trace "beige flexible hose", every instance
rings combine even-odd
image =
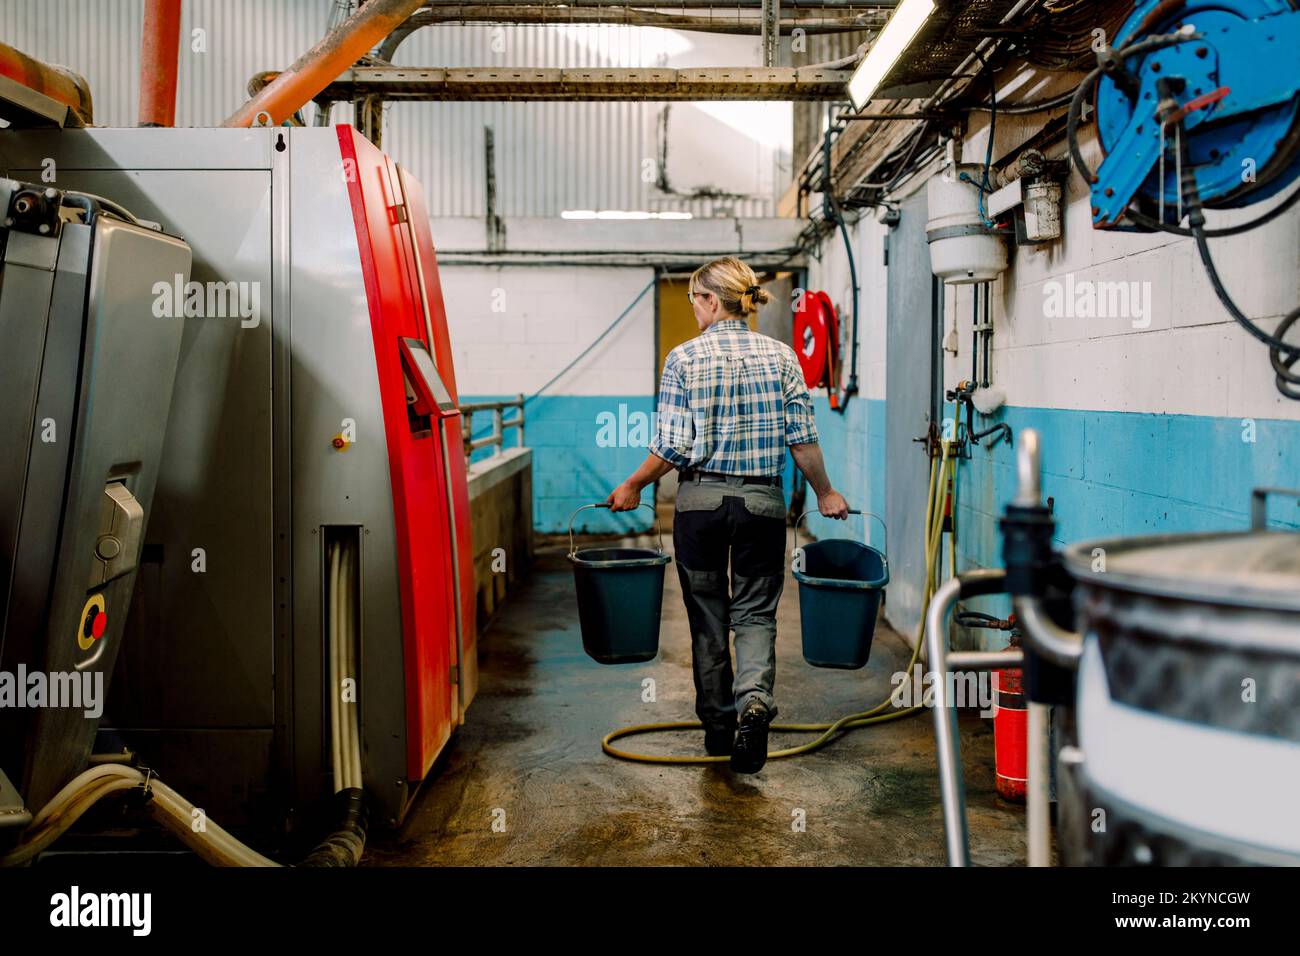
[[[342,676],[341,645],[339,634],[339,612],[340,543],[336,540],[329,549],[328,643],[330,658],[329,690],[330,701],[332,764],[334,788],[336,792],[346,787],[346,772],[342,758],[343,750],[343,741],[340,709],[338,705]]]
[[[275,867],[281,865],[246,846],[160,780],[122,762],[96,763],[65,785],[34,817],[18,845],[0,858],[0,867],[25,865],[50,846],[99,800],[113,793],[138,788],[146,798],[145,808],[154,820],[172,832],[187,846],[212,866]],[[356,666],[353,585],[358,559],[355,549],[337,541],[329,550],[329,627],[332,739],[336,789],[362,786],[358,723],[355,705],[344,711],[341,694],[343,677],[354,677]]]
[[[207,819],[174,790],[155,778],[125,764],[107,763],[90,768],[69,782],[34,818],[19,845],[0,858],[0,866],[16,866],[28,863],[52,844],[98,801],[112,793],[134,789],[148,791],[149,799],[145,805],[151,816],[209,863],[222,866],[279,866],[275,862],[251,850],[214,822]]]
[[[128,789],[138,785],[135,781],[102,775],[86,781],[85,788],[68,796],[61,807],[52,812],[42,812],[39,824],[35,822],[25,831],[23,841],[0,858],[0,867],[25,865],[46,849],[101,798],[116,791]]]
[[[355,578],[359,557],[356,544],[349,542],[344,545],[340,579],[340,638],[343,643],[345,672],[343,676],[355,683],[358,679],[357,666],[357,649],[354,602],[357,593]],[[341,686],[336,689],[338,705],[341,709],[341,719],[346,729],[347,747],[343,755],[348,764],[348,787],[360,790],[363,786],[359,714],[355,696],[347,702],[342,699]]]

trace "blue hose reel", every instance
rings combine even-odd
[[[1095,95],[1098,131],[1106,156],[1092,183],[1093,224],[1099,229],[1117,226],[1134,200],[1150,214],[1180,209],[1180,160],[1190,161],[1205,208],[1234,208],[1266,199],[1300,176],[1300,11],[1287,0],[1146,0],[1138,3],[1110,49],[1099,57],[1102,68]],[[1180,134],[1188,139],[1182,154],[1167,141],[1173,135],[1160,110],[1171,98],[1179,106]],[[1149,51],[1124,51],[1144,41],[1153,41]]]

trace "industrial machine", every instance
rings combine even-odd
[[[348,126],[315,128],[33,130],[0,132],[0,157],[10,174],[31,177],[52,162],[60,186],[106,195],[185,237],[194,251],[193,273],[159,291],[183,316],[183,339],[151,521],[143,541],[134,597],[96,750],[121,754],[156,773],[211,818],[287,852],[311,845],[339,811],[355,816],[362,791],[372,820],[396,825],[474,696],[477,674],[468,492],[450,342],[421,184]]]
[[[25,807],[40,807],[87,762],[104,702],[103,694],[118,660],[148,524],[152,516],[170,402],[182,339],[182,318],[159,302],[156,287],[188,282],[191,262],[190,246],[105,199],[52,186],[0,178],[0,399],[5,409],[0,425],[5,450],[0,462],[0,784],[8,798],[0,828],[12,828],[31,819]]]
[[[1250,530],[1087,541],[1056,552],[1051,545],[1056,524],[1039,491],[1039,435],[1027,429],[1018,447],[1019,491],[1002,520],[1005,568],[963,572],[940,588],[926,618],[927,649],[936,678],[933,708],[949,864],[967,865],[969,854],[960,751],[948,680],[949,673],[1023,666],[1028,713],[1028,819],[1030,864],[1045,865],[1050,859],[1047,708],[1059,707],[1062,738],[1056,765],[1061,860],[1068,865],[1300,865],[1300,831],[1294,824],[1293,794],[1300,788],[1300,741],[1294,719],[1296,676],[1300,669],[1300,532],[1268,524],[1269,497],[1300,498],[1300,492],[1273,488],[1254,491]],[[949,652],[945,620],[957,600],[995,593],[1010,593],[1025,647],[996,652]]]

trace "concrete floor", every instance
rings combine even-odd
[[[623,762],[602,754],[601,736],[626,724],[695,719],[688,627],[675,568],[667,568],[660,656],[648,664],[603,667],[586,656],[582,648],[566,542],[540,546],[532,575],[517,588],[480,638],[480,687],[465,725],[447,748],[400,831],[374,834],[364,862],[369,865],[937,865],[945,863],[930,713],[855,731],[815,754],[770,762],[757,776],[733,776],[725,765],[667,766]],[[798,585],[790,578],[780,604],[776,693],[783,722],[823,722],[873,706],[889,694],[891,674],[904,669],[909,655],[904,640],[881,622],[869,664],[860,671],[821,670],[805,664],[800,653]],[[991,723],[971,712],[960,718],[974,863],[1010,866],[1024,861],[1024,811],[999,800],[994,791]],[[619,745],[645,753],[703,753],[701,732],[680,732],[624,739]],[[811,739],[808,735],[772,735],[772,749]],[[657,701],[642,702],[642,680],[655,679]],[[803,833],[793,829],[798,816],[806,822]],[[665,512],[665,544],[672,516]]]

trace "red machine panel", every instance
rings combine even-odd
[[[410,340],[423,345],[435,359],[437,373],[454,403],[456,395],[448,332],[422,195],[411,177],[403,177],[394,162],[348,126],[338,126],[338,136],[356,228],[373,335],[383,410],[397,535],[405,660],[408,777],[422,780],[460,717],[457,687],[451,676],[457,661],[457,560],[462,569],[461,625],[467,654],[473,650],[473,588],[468,499],[464,455],[459,433],[459,413],[453,408],[432,408],[426,417],[408,406]],[[407,363],[403,363],[403,339],[407,339]]]
[[[460,433],[459,418],[449,417],[443,420],[454,507],[457,559],[459,574],[463,665],[461,671],[462,707],[467,707],[472,698],[477,682],[476,611],[476,595],[467,472],[468,463]],[[423,188],[419,181],[398,166],[398,173],[407,208],[418,212],[408,218],[414,240],[413,255],[417,278],[423,282],[426,325],[436,366],[454,402],[459,402],[450,338]]]

